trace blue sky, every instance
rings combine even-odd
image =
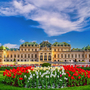
[[[25,42],[31,42],[36,41],[38,44],[42,42],[43,41],[47,40],[51,43],[58,42],[66,42],[70,44],[72,48],[81,48],[90,44],[90,4],[90,0],[0,0],[0,45],[2,45],[6,46],[10,48],[19,48],[20,44],[24,43]]]

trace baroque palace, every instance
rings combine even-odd
[[[71,49],[71,45],[65,42],[59,43],[61,42],[56,42],[53,44],[52,44],[47,41],[43,41],[42,43],[38,44],[35,42],[26,42],[22,44],[21,44],[19,49],[13,48],[10,49],[6,47],[2,46],[0,48],[0,64],[14,64],[14,60],[16,60],[17,64],[27,64],[31,65],[33,64],[40,65],[47,62],[55,62],[59,64],[59,62],[71,62],[75,61],[82,62],[90,62],[90,48],[89,44],[88,46],[81,49],[76,48],[75,50],[75,48]]]

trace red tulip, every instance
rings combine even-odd
[[[19,78],[19,80],[23,80],[23,78]]]

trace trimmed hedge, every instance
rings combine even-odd
[[[44,63],[43,62],[42,67],[47,67],[52,65],[49,63]]]
[[[16,69],[18,67],[0,67],[0,71],[5,71],[6,69],[9,70],[15,68]]]

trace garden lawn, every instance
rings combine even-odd
[[[23,87],[24,88],[12,86],[3,84],[2,81],[4,77],[3,76],[3,72],[0,72],[0,90],[43,90],[41,89],[35,89],[25,88]],[[77,90],[75,89],[80,90],[90,90],[90,85],[86,85],[88,86],[83,86],[75,87],[71,87],[59,89],[42,89],[45,90]]]

